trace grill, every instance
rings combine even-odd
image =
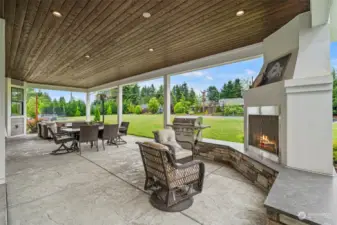
[[[211,127],[208,125],[204,125],[203,122],[203,118],[201,117],[196,117],[191,116],[187,117],[175,117],[173,121],[173,124],[168,124],[167,126],[171,127],[175,130],[177,140],[184,141],[188,141],[194,143],[196,146],[201,137],[201,131],[206,128],[207,128]],[[185,148],[186,148],[190,147],[188,145],[186,146],[181,146]]]

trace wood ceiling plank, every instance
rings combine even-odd
[[[7,59],[9,64],[9,67],[8,76],[12,77],[12,71],[15,59],[18,46],[20,41],[21,33],[23,26],[24,20],[26,13],[28,5],[28,0],[23,0],[19,2],[16,2],[16,9],[15,18],[14,22],[12,39],[10,51],[11,53],[11,57]]]
[[[35,67],[40,66],[42,61],[47,57],[49,53],[60,39],[64,33],[71,31],[69,30],[68,30],[76,20],[77,17],[86,5],[88,2],[88,0],[75,1],[75,2],[68,0],[66,1],[69,1],[69,6],[72,6],[66,9],[70,10],[69,11],[66,15],[60,26],[57,30],[55,28],[55,32],[53,36],[49,39],[48,43],[49,44],[44,46],[43,50],[40,52],[44,53],[40,55],[37,60],[38,64]],[[62,14],[65,10],[63,9],[61,12]],[[54,19],[59,19],[64,18],[62,17],[60,18],[56,18]],[[74,3],[76,4],[71,4]]]
[[[210,43],[214,41],[216,42],[221,41],[221,40],[223,36],[222,34],[217,35],[215,32],[214,36],[218,37],[214,39],[205,38],[205,39],[200,41],[200,44],[194,44],[192,50],[192,51],[196,51],[193,49],[198,49],[198,46],[201,45],[206,46],[202,50],[204,51],[208,49],[209,49]],[[188,49],[178,46],[174,49],[172,45],[172,49],[170,53],[166,53],[166,55],[170,55],[171,54],[176,55],[183,56],[190,53]],[[229,41],[230,43],[235,43],[239,33],[237,30],[232,30],[232,33],[230,33],[230,36],[234,38],[230,39],[224,40],[226,41],[224,42]],[[262,28],[257,25],[250,27],[255,31],[260,34],[262,30],[263,32],[263,26]],[[241,25],[246,28],[241,32],[247,32],[251,29],[245,24]],[[104,73],[104,71],[98,70],[94,71],[92,71],[91,74],[95,74]],[[222,52],[228,50],[229,50],[220,46],[217,50]],[[164,66],[169,66],[174,65],[174,63],[180,63],[180,62],[185,60],[177,61],[177,60],[173,63],[169,63],[171,64],[167,64]],[[165,54],[162,52],[155,54],[154,58]],[[234,48],[242,47],[242,45],[236,45],[232,44],[231,48],[232,47],[236,47]],[[133,56],[135,57],[132,57],[132,61],[137,63],[137,57]],[[187,58],[190,60],[196,59],[201,57],[197,55],[195,58]],[[78,77],[86,78],[88,78],[82,74]],[[147,53],[150,57],[153,54],[147,52]],[[221,32],[229,33],[226,30],[224,31]],[[269,34],[274,31],[274,30],[267,33]],[[213,54],[219,53],[217,52],[213,52]],[[143,63],[139,63],[139,65],[143,65]],[[183,46],[187,46],[184,43]],[[127,65],[130,62],[126,62]],[[262,41],[263,38],[259,39]],[[173,59],[176,57],[172,57]],[[142,72],[146,72],[148,71],[144,71]],[[78,76],[74,76],[75,78]],[[252,34],[254,33],[249,33]],[[261,36],[264,37],[266,36]],[[227,45],[222,45],[225,46]]]
[[[237,21],[239,20],[235,20],[234,22],[231,23],[235,23],[241,26],[247,26],[249,22],[247,19],[240,20],[245,22],[243,23],[245,24],[239,24]],[[216,32],[217,32],[221,29],[224,29],[224,27],[223,26],[218,28],[216,27],[215,27],[212,29],[210,29]],[[188,44],[191,45],[193,45],[193,38],[185,38],[188,40]],[[229,27],[231,27],[232,30],[237,30],[236,27],[232,26],[234,25],[230,23],[228,23]],[[254,20],[258,19],[263,20],[263,16],[262,19],[260,15],[260,17],[256,17],[256,15],[252,15],[254,16],[253,18]],[[201,35],[197,34],[193,34],[192,36],[200,37],[199,36]],[[268,13],[272,14],[276,13],[274,11],[269,11]],[[130,58],[135,58],[136,56],[134,55],[130,56],[129,54]],[[202,32],[200,33],[202,33],[205,32],[200,29],[197,30]],[[230,29],[227,29],[227,32],[230,32]],[[196,39],[196,43],[197,42],[201,40]],[[159,45],[159,46],[163,46],[161,42]],[[216,33],[209,36],[217,35]],[[284,10],[288,10],[290,9],[284,8]],[[122,61],[127,59],[121,59]],[[265,15],[268,16],[268,14]],[[255,26],[254,29],[256,29]],[[160,53],[163,54],[163,52]],[[75,67],[74,70],[76,69]],[[175,43],[177,43],[176,41]],[[137,52],[136,50],[135,52]],[[79,76],[81,76],[80,74]],[[225,29],[226,30],[226,27]],[[104,68],[103,69],[104,71]]]
[[[16,5],[16,0],[13,0],[6,2],[5,7],[6,29],[5,27],[6,33],[5,32],[6,46],[6,76],[8,76],[7,73],[9,72],[10,66],[9,60],[7,60],[11,58],[11,45],[13,36],[13,30],[15,17]]]
[[[141,10],[142,12],[147,9],[143,7],[145,7],[149,8],[154,7],[152,6],[158,2],[155,1],[149,1],[149,4],[139,5],[135,5],[135,7],[130,8],[130,12],[126,13],[124,13],[125,17],[121,17],[116,20],[114,25],[111,25],[111,31],[106,33],[106,34],[111,35],[116,32],[117,32],[121,29],[123,29],[124,25],[128,24],[129,21],[133,19],[136,11]],[[83,60],[84,54],[79,53],[75,51],[74,50],[72,54],[66,54],[71,57],[63,60],[65,63],[74,60],[74,58],[79,58]],[[98,34],[98,35],[94,37],[97,40],[92,40],[91,42],[97,43],[101,40],[104,35],[105,34],[99,33]],[[86,47],[84,45],[81,49],[77,48],[79,52],[80,51]],[[48,71],[52,71],[54,69],[50,67],[49,66]],[[53,67],[58,69],[58,65],[56,65]],[[65,68],[68,65],[64,65]],[[77,43],[76,48],[79,44]],[[111,44],[111,40],[110,43],[108,44]],[[130,15],[132,16],[127,16]]]
[[[22,60],[24,53],[27,48],[28,41],[31,31],[33,28],[35,22],[39,19],[37,15],[37,13],[40,7],[41,1],[42,0],[30,0],[27,7],[26,14],[24,19],[23,26],[19,43],[17,49],[17,53],[15,53],[19,56],[15,58],[13,66],[11,73],[16,77],[20,77],[20,70],[18,66],[20,60],[21,61]]]
[[[142,40],[147,39],[147,38],[156,36],[155,32],[157,31],[159,34],[160,30],[165,30],[166,30],[166,29],[171,26],[168,24],[164,29],[163,25],[160,29],[152,28],[152,30],[148,29],[143,29],[143,32],[139,34],[138,32],[136,37],[135,35],[131,36],[135,38],[133,41],[129,41],[129,37],[127,37],[123,39],[116,39],[118,40],[118,46],[123,46],[121,45],[129,46],[129,44],[131,49],[133,45],[134,46],[139,46],[139,41]],[[94,46],[93,49],[98,49],[95,51],[99,52],[92,56],[95,60],[98,60],[100,56],[100,58],[109,58],[110,56],[107,52],[111,53],[112,52],[117,57],[118,57],[120,52],[122,52],[127,49],[117,49],[120,51],[116,52],[116,49],[109,50],[108,48],[104,48],[103,50],[99,50],[103,48]],[[83,60],[79,59],[75,59],[73,60],[68,62],[67,66],[83,61]],[[192,17],[189,15],[191,14],[184,13],[186,14],[182,14],[183,16],[177,18],[182,18],[178,21],[183,21],[184,19]],[[63,73],[62,69],[67,69],[67,67],[63,66],[64,67],[60,66],[56,72]],[[172,17],[168,16],[164,18],[170,18]],[[198,12],[197,10],[194,14],[195,14],[199,13]],[[130,42],[126,43],[125,44],[125,40]],[[96,61],[92,64],[97,64]],[[190,12],[193,12],[191,8]],[[159,37],[157,38],[161,39],[163,38]],[[159,21],[162,22],[162,20]],[[198,1],[201,2],[203,1]],[[146,31],[148,30],[149,32]]]
[[[124,2],[122,1],[116,1],[113,13],[112,12],[108,10],[104,12],[108,14],[107,15],[103,21],[98,21],[96,28],[93,24],[91,31],[84,36],[75,43],[72,44],[66,51],[70,51],[67,56],[67,58],[62,57],[62,61],[66,62],[70,60],[69,56],[77,53],[76,49],[79,48],[84,49],[88,42],[87,39],[91,37],[94,38],[98,38],[99,34],[103,34],[100,32],[106,32],[106,28],[111,24],[124,13],[127,9],[131,7],[133,2],[132,0],[128,0]],[[37,68],[34,68],[28,73],[27,77],[28,77],[33,73],[35,72],[35,76],[39,76],[37,75],[42,71]],[[84,53],[80,56],[83,57],[85,53]],[[124,17],[126,16],[125,14]]]
[[[18,62],[15,67],[21,75],[23,70],[24,70],[24,66],[27,59],[31,51],[35,44],[38,37],[38,35],[44,24],[47,17],[51,10],[52,2],[52,0],[43,0],[40,5],[36,14],[36,17],[33,25],[25,45],[24,46],[24,52],[21,56],[19,61]]]
[[[13,71],[14,76],[31,82],[90,88],[94,86],[184,62],[244,46],[258,42],[283,25],[299,13],[309,10],[310,1],[276,1],[272,2],[248,0],[238,2],[234,0],[212,1],[182,0],[169,1],[141,0],[120,1],[98,0],[83,1],[71,0],[54,0],[49,9],[39,6],[36,13],[30,4],[28,12],[17,9],[23,7],[21,1],[13,8],[13,4],[6,0],[6,9],[15,13],[10,16],[6,11],[5,17],[8,22],[12,20],[13,26],[6,26],[6,51],[10,53],[6,55],[8,71]],[[44,22],[37,22],[47,10],[57,10],[63,14],[63,18],[56,18],[46,14]],[[236,17],[234,13],[241,8],[247,11],[243,17]],[[151,18],[145,20],[142,15],[146,10],[152,14]],[[48,5],[44,0],[30,0],[33,4],[39,2]],[[18,28],[23,17],[24,22],[22,32]],[[91,56],[88,61],[84,57],[88,52]],[[149,52],[148,48],[154,48],[155,52]]]
[[[73,43],[76,38],[80,35],[82,31],[84,31],[97,16],[112,3],[109,1],[105,1],[98,0],[94,1],[89,1],[87,5],[83,8],[71,27],[68,27],[68,30],[64,32],[60,38],[57,41],[51,50],[48,54],[43,60],[44,61],[38,65],[45,68],[45,62],[55,62],[56,60],[55,58],[51,58],[56,54],[61,54],[58,52],[61,52],[68,47],[70,43]]]
[[[181,26],[179,32],[175,32],[176,30],[171,31],[166,29],[169,33],[172,33],[172,35],[169,35],[170,40],[166,41],[161,38],[151,39],[152,45],[147,45],[156,49],[160,49],[164,46],[165,42],[167,43],[172,42],[171,39],[174,38],[178,40],[183,38],[189,34],[193,37],[193,36],[197,36],[193,32],[197,31],[203,33],[208,30],[212,30],[216,32],[219,26],[219,21],[223,21],[223,16],[214,17],[214,21],[208,21],[201,18],[196,19],[192,18],[187,22],[192,21],[200,26],[194,26],[190,23],[187,29],[184,25]],[[123,48],[124,56],[132,58],[136,54],[140,54],[147,53],[147,48],[145,48],[147,39],[141,43],[137,43],[136,40],[131,40],[130,43],[136,42],[136,48],[132,47],[124,49]],[[116,58],[122,58],[115,50],[113,50],[116,56],[112,58],[109,54],[104,56],[109,59],[110,62]],[[96,67],[93,67],[93,65],[89,65],[86,67],[82,67],[83,72],[85,68],[92,68],[101,67],[104,62],[100,60],[97,60],[103,62],[99,65],[95,61]],[[232,14],[235,14],[236,10],[232,10],[234,11],[229,13],[231,18],[233,18]],[[113,64],[117,65],[122,61],[126,59],[122,59]],[[199,27],[203,25],[201,24],[205,24],[206,30]],[[220,14],[216,11],[214,10],[214,15]],[[236,17],[234,17],[235,24],[238,21]],[[165,35],[161,34],[157,36],[163,37]],[[187,38],[187,41],[190,42],[190,39]],[[226,29],[226,27],[222,27],[222,29]],[[212,26],[207,25],[212,23]],[[129,43],[124,44],[129,46]],[[110,50],[106,49],[107,53]],[[179,33],[182,31],[184,33]],[[76,68],[73,69],[76,70]],[[248,20],[243,20],[246,21]],[[61,71],[64,72],[66,71]]]
[[[51,34],[55,25],[58,26],[60,25],[59,20],[55,20],[55,17],[50,13],[48,13],[43,23],[43,24],[39,30],[32,47],[28,55],[24,61],[24,66],[25,64],[23,71],[21,71],[23,79],[24,79],[24,77],[25,71],[29,70],[34,64],[36,61],[42,50],[45,45],[47,45],[47,39]],[[53,11],[60,11],[65,1],[66,0],[53,0],[52,4],[50,7],[50,12]]]

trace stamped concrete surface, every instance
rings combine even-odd
[[[234,170],[224,165],[205,161],[206,173],[203,193],[195,196],[193,207],[180,213],[167,213],[156,210],[149,204],[149,193],[143,190],[145,175],[136,141],[149,141],[149,139],[131,136],[125,138],[128,143],[119,147],[113,146],[106,146],[105,152],[100,144],[100,152],[90,149],[90,145],[83,145],[82,157],[75,153],[54,156],[49,153],[57,147],[52,141],[40,139],[33,135],[8,139],[6,152],[8,213],[8,225],[53,225],[57,224],[72,225],[110,225],[129,224],[138,225],[165,224],[172,225],[176,224],[193,225],[203,224],[208,225],[264,225],[266,216],[263,205],[266,195]]]

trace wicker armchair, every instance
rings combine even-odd
[[[75,141],[74,140],[74,138],[70,136],[65,134],[66,133],[54,133],[53,129],[51,127],[47,126],[47,128],[49,132],[52,136],[53,140],[54,140],[55,144],[60,145],[58,149],[52,151],[51,154],[59,154],[60,151],[64,151],[64,153],[72,152],[74,150],[70,147],[68,147],[67,148],[66,143]]]
[[[175,131],[171,129],[164,129],[162,130],[153,132],[155,141],[168,147],[172,153],[173,154],[173,158],[179,162],[185,162],[193,160],[195,154],[196,155],[197,154],[197,150],[195,147],[194,143],[186,141],[181,141],[176,139]],[[190,149],[185,149],[179,144],[183,144],[191,146],[190,147]]]
[[[139,146],[144,168],[146,175],[146,179],[144,189],[147,190],[153,190],[150,201],[155,208],[165,211],[175,212],[184,210],[192,205],[193,201],[193,196],[202,192],[205,170],[204,163],[196,160],[183,164],[176,163],[167,147],[161,144],[153,142],[147,142],[143,143],[137,142]]]

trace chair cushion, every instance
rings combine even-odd
[[[153,142],[144,142],[143,144],[151,148],[157,149],[160,150],[169,150],[168,147],[159,143]]]
[[[176,141],[175,134],[174,130],[170,129],[165,129],[158,131],[158,134],[159,142],[163,144],[167,144],[171,145],[176,149],[182,149],[181,145]]]

